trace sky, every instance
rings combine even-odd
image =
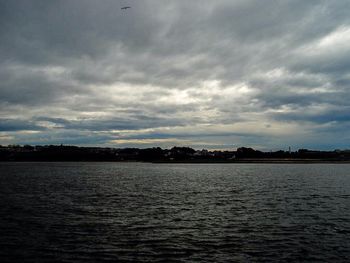
[[[310,148],[308,149],[350,149],[350,0],[189,0],[83,0],[50,1],[44,0],[0,0],[0,144],[27,144],[36,145],[57,144],[112,147],[159,147],[188,146],[197,149],[233,149],[243,146],[266,150]],[[124,5],[132,9],[121,10]]]

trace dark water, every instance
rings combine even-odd
[[[0,262],[218,262],[350,262],[350,165],[310,165],[214,164],[173,164],[105,163],[0,163]]]

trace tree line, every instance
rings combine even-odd
[[[157,147],[143,149],[135,148],[128,148],[86,147],[59,145],[33,146],[28,145],[11,145],[7,146],[0,146],[0,161],[133,161],[156,162],[227,162],[272,161],[304,161],[308,160],[313,161],[350,161],[350,150],[317,151],[305,149],[300,149],[294,152],[281,150],[265,152],[246,147],[241,147],[235,150],[216,151],[198,150],[188,147],[173,147],[170,149],[164,149]]]

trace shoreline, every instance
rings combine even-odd
[[[350,164],[350,160],[333,160],[311,159],[251,159],[243,159],[239,160],[232,160],[228,161],[222,160],[169,160],[147,161],[143,161],[127,160],[123,161],[105,160],[0,160],[0,164],[3,163],[141,163],[164,164]]]

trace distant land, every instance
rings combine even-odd
[[[337,162],[350,163],[350,150],[317,151],[305,149],[300,149],[296,151],[283,151],[265,152],[245,147],[241,147],[236,150],[228,151],[222,151],[196,150],[189,147],[174,147],[170,149],[163,149],[158,147],[142,149],[136,148],[127,148],[85,147],[58,145],[35,146],[27,145],[11,145],[7,146],[0,146],[0,161],[18,161],[38,162],[42,161],[63,162],[69,161],[118,162],[161,162],[204,163],[299,163]]]

